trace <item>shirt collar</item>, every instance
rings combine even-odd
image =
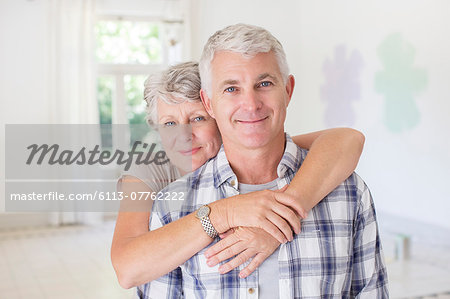
[[[300,165],[302,160],[304,160],[300,158],[301,155],[299,147],[295,144],[289,134],[285,133],[286,140],[285,145],[285,150],[282,158],[277,168],[277,173],[279,178],[285,177],[286,171],[291,171],[295,174],[300,167]]]
[[[291,137],[285,132],[285,150],[282,158],[277,168],[277,172],[279,179],[285,176],[288,170],[294,173],[298,170],[301,162],[299,158],[299,149],[296,144],[292,141]],[[214,187],[217,188],[225,182],[233,179],[238,180],[230,165],[227,159],[224,149],[223,145],[222,145],[214,161],[213,169],[214,173]]]
[[[236,176],[233,171],[227,159],[224,149],[223,144],[222,145],[215,159],[213,167],[214,177],[214,184],[215,188],[217,188],[226,181],[227,181],[233,178],[236,179]]]

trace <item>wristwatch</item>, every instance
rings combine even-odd
[[[214,239],[218,236],[218,232],[216,230],[213,226],[209,218],[209,215],[211,211],[210,207],[208,205],[204,205],[198,209],[196,213],[196,217],[201,220],[200,221],[204,230],[207,234],[210,237]]]

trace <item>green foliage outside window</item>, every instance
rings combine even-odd
[[[145,80],[147,76],[141,76],[125,75],[124,80],[125,90],[128,107],[127,116],[129,124],[140,124],[145,123],[146,109],[146,104],[143,97],[144,85]]]
[[[112,124],[112,99],[114,90],[115,82],[114,77],[108,76],[102,76],[98,78],[97,85],[97,97],[99,106],[100,120],[100,124]]]
[[[162,61],[161,56],[162,47],[159,37],[159,26],[153,23],[141,22],[119,21],[99,21],[95,28],[97,48],[96,53],[97,61],[101,63],[127,64],[140,64],[159,63]]]
[[[130,130],[131,136],[131,142],[134,142],[136,140],[142,140],[148,131],[148,127],[144,125],[140,126],[135,126],[137,125],[146,123],[145,119],[146,115],[146,104],[143,98],[144,82],[147,76],[136,76],[128,75],[124,77],[125,90],[127,103],[127,116],[128,122],[131,126],[132,129]]]

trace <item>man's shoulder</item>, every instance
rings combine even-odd
[[[332,191],[330,192],[328,196],[332,196],[338,194],[357,199],[359,197],[361,197],[362,193],[363,193],[369,190],[364,180],[355,172],[353,172],[349,177],[340,184]]]
[[[340,184],[323,199],[318,205],[322,208],[331,208],[337,210],[343,210],[347,211],[348,215],[353,215],[355,218],[358,212],[358,211],[365,210],[365,207],[372,205],[372,200],[371,196],[370,191],[367,186],[363,179],[354,171],[347,179]]]
[[[300,147],[293,142],[289,135],[286,135],[288,143],[287,144],[288,148],[286,148],[283,158],[288,161],[292,161],[295,171],[298,171],[303,163],[309,151],[307,149]],[[332,192],[337,189],[346,188],[350,187],[353,188],[360,193],[367,189],[367,186],[362,178],[354,171],[346,180],[336,187]]]
[[[353,172],[347,179],[340,184],[319,202],[312,210],[312,218],[309,220],[331,220],[338,223],[344,221],[352,221],[357,218],[360,212],[366,210],[366,207],[371,207],[371,200],[370,193],[366,185],[359,175]]]

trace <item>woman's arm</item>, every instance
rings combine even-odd
[[[136,206],[131,200],[126,200],[123,204],[117,218],[111,249],[111,260],[120,285],[127,289],[155,279],[173,270],[197,252],[208,245],[212,240],[203,230],[199,220],[195,218],[194,214],[189,215],[153,231],[149,231],[149,219],[152,206],[152,200],[146,201],[145,205]],[[148,186],[136,177],[130,176],[124,176],[121,183],[124,199],[129,198],[132,192],[153,192]]]
[[[348,128],[335,128],[296,136],[292,138],[295,143],[302,148],[310,149],[303,163],[287,189],[285,193],[293,195],[297,200],[304,210],[309,211],[329,193],[350,176],[355,169],[357,165],[364,146],[365,138],[363,134],[356,130]]]
[[[149,194],[153,191],[138,178],[131,176],[124,176],[121,183],[124,200],[121,204],[121,210],[118,215],[111,250],[111,260],[120,284],[123,288],[130,288],[155,279],[173,270],[213,241],[204,231],[199,219],[192,213],[153,231],[149,231],[149,219],[153,200],[135,201],[130,200],[132,192],[145,192]],[[291,227],[299,233],[300,227],[297,217],[293,211],[277,201],[273,195],[276,192],[260,191],[251,196],[241,195],[241,205],[235,210],[226,203],[234,201],[234,197],[226,198],[210,204],[211,209],[215,212],[210,214],[210,218],[218,232],[222,233],[230,229],[227,213],[221,210],[228,209],[228,214],[233,213],[236,225],[258,227],[265,231],[272,232],[276,242],[285,242],[293,239]],[[259,211],[247,216],[246,211],[253,208]],[[280,224],[275,225],[267,219],[277,219]]]

